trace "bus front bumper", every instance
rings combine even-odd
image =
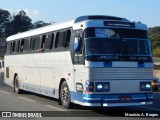
[[[81,105],[85,106],[102,107],[110,107],[127,106],[133,106],[142,105],[153,104],[153,93],[138,93],[136,94],[122,94],[112,95],[108,94],[107,96],[107,94],[103,95],[97,94],[83,94],[83,101],[78,101],[82,104]],[[128,99],[122,101],[121,98],[124,96],[130,96],[131,99],[128,100]]]
[[[153,104],[153,102],[135,102],[133,103],[101,103],[103,104],[99,103],[84,103],[83,106],[97,107],[113,107],[126,106],[132,106],[145,105]]]

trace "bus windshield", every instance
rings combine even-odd
[[[85,41],[85,58],[90,61],[103,61],[105,60],[110,61],[114,60],[119,61],[140,61],[144,62],[147,61],[151,61],[150,53],[149,44],[148,40],[136,39],[129,39],[111,38],[86,38]]]
[[[111,54],[110,55],[116,54],[120,54],[122,53],[121,50],[121,43],[120,39],[114,39],[98,38],[89,38],[85,40],[86,50],[86,55],[104,55],[109,54],[107,55]]]

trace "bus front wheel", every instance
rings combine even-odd
[[[69,88],[66,81],[64,81],[61,86],[60,91],[60,100],[62,105],[66,108],[71,108],[72,104],[71,106],[71,101]]]

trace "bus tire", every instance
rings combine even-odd
[[[20,85],[18,76],[16,76],[14,82],[14,91],[18,94],[22,93],[22,90],[20,89]]]
[[[62,105],[63,106],[68,109],[72,107],[71,99],[70,94],[69,88],[66,81],[64,81],[61,86],[60,89],[60,101]]]

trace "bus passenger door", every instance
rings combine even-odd
[[[74,73],[75,87],[75,91],[74,98],[76,101],[80,101],[81,98],[83,98],[83,81],[85,76],[83,75],[85,75],[84,72],[84,62],[83,47],[83,42],[81,36],[76,36],[74,42],[74,50],[73,55],[74,69]]]

